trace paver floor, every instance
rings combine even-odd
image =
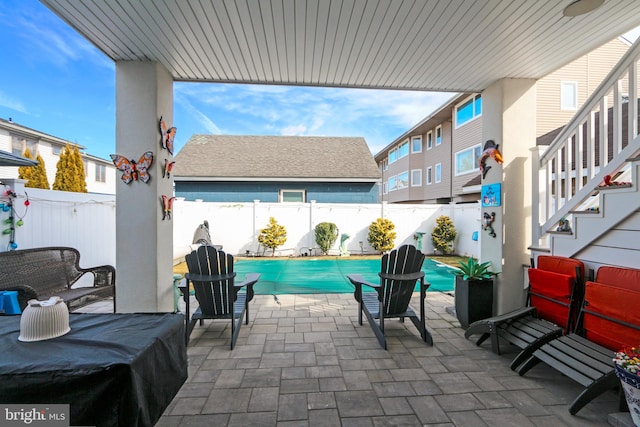
[[[628,426],[626,418],[617,413],[617,395],[611,391],[593,401],[572,417],[566,406],[582,391],[582,387],[541,363],[522,377],[510,370],[509,365],[516,349],[503,345],[503,355],[492,354],[487,343],[480,347],[465,338],[457,320],[445,310],[455,303],[449,294],[427,293],[427,326],[433,336],[434,346],[429,346],[421,341],[412,322],[385,321],[388,351],[381,348],[368,324],[358,325],[357,306],[352,294],[325,294],[303,295],[256,296],[250,305],[250,323],[242,326],[234,351],[229,350],[230,325],[228,321],[205,321],[204,326],[195,325],[188,348],[189,377],[156,426],[293,426],[491,426]],[[97,306],[89,306],[83,311],[102,310]]]

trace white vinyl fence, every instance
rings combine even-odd
[[[430,235],[438,217],[445,214],[451,218],[458,232],[455,247],[459,255],[477,256],[479,250],[478,241],[472,239],[473,233],[480,230],[480,204],[450,205],[360,204],[278,203],[218,203],[176,200],[174,207],[174,258],[180,259],[193,248],[193,237],[196,227],[207,219],[213,244],[222,245],[225,252],[241,255],[248,253],[270,256],[271,250],[263,251],[258,242],[259,231],[268,225],[270,216],[287,229],[287,241],[283,246],[276,249],[275,256],[297,256],[311,249],[317,253],[314,235],[314,227],[321,222],[332,222],[338,226],[340,235],[347,234],[346,246],[351,255],[376,253],[367,242],[368,226],[378,218],[387,218],[394,223],[397,236],[395,242],[396,246],[406,243],[416,244],[415,235],[419,232],[424,233],[421,249],[428,254],[434,253]],[[339,254],[340,236],[331,250],[330,254]]]
[[[346,246],[351,255],[376,253],[367,242],[368,226],[379,217],[387,218],[395,224],[396,246],[406,243],[416,244],[415,233],[424,233],[421,249],[429,255],[434,252],[430,237],[437,217],[444,214],[451,218],[458,232],[455,247],[458,254],[477,257],[479,249],[478,242],[472,238],[475,231],[480,235],[480,204],[448,205],[360,204],[281,203],[226,203],[192,202],[179,199],[174,202],[173,216],[174,240],[174,262],[180,262],[194,246],[192,242],[194,231],[204,220],[208,221],[213,244],[222,245],[226,252],[237,255],[249,253],[268,256],[272,253],[259,247],[257,237],[261,229],[267,226],[271,216],[287,229],[287,243],[276,250],[276,255],[297,256],[303,252],[320,253],[315,247],[314,227],[321,222],[333,222],[338,226],[340,235],[347,234]],[[107,264],[115,265],[116,257],[115,210],[115,195],[86,194],[23,188],[20,182],[5,180],[6,188],[10,188],[18,194],[14,201],[16,220],[22,219],[23,225],[16,227],[15,241],[19,249],[48,246],[69,246],[77,248],[81,254],[81,267]],[[9,234],[0,234],[0,251],[9,250]],[[0,209],[0,228],[6,229],[9,213]],[[339,255],[340,237],[329,253]],[[0,203],[6,203],[7,198],[3,191],[0,195]],[[28,196],[29,206],[25,205]]]

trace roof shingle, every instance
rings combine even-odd
[[[176,162],[173,172],[176,179],[183,178],[264,178],[339,179],[372,181],[380,178],[380,172],[363,137],[269,136],[203,135],[193,135],[175,157]]]

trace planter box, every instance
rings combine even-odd
[[[488,318],[493,315],[493,280],[471,280],[473,281],[464,280],[462,276],[456,276],[455,281],[455,303],[456,315],[463,329],[467,329],[470,324],[476,321]]]

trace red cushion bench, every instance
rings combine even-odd
[[[615,352],[626,346],[636,346],[640,341],[640,312],[636,309],[640,304],[640,269],[634,269],[604,266],[597,271],[596,280],[585,283],[584,300],[579,315],[576,331],[545,343],[533,351],[525,351],[526,359],[515,369],[521,376],[539,362],[543,362],[586,387],[569,406],[570,413],[575,414],[583,407],[597,396],[619,385],[612,360]]]
[[[465,333],[466,339],[476,334],[481,335],[475,344],[479,345],[487,339],[491,338],[492,351],[500,355],[500,339],[510,343],[522,349],[528,348],[532,345],[539,346],[572,329],[578,312],[584,274],[584,265],[581,261],[565,257],[542,255],[537,258],[538,265],[529,269],[528,273],[530,285],[528,291],[528,306],[505,314],[478,321],[471,324]],[[521,352],[514,360],[512,368],[523,361]]]

